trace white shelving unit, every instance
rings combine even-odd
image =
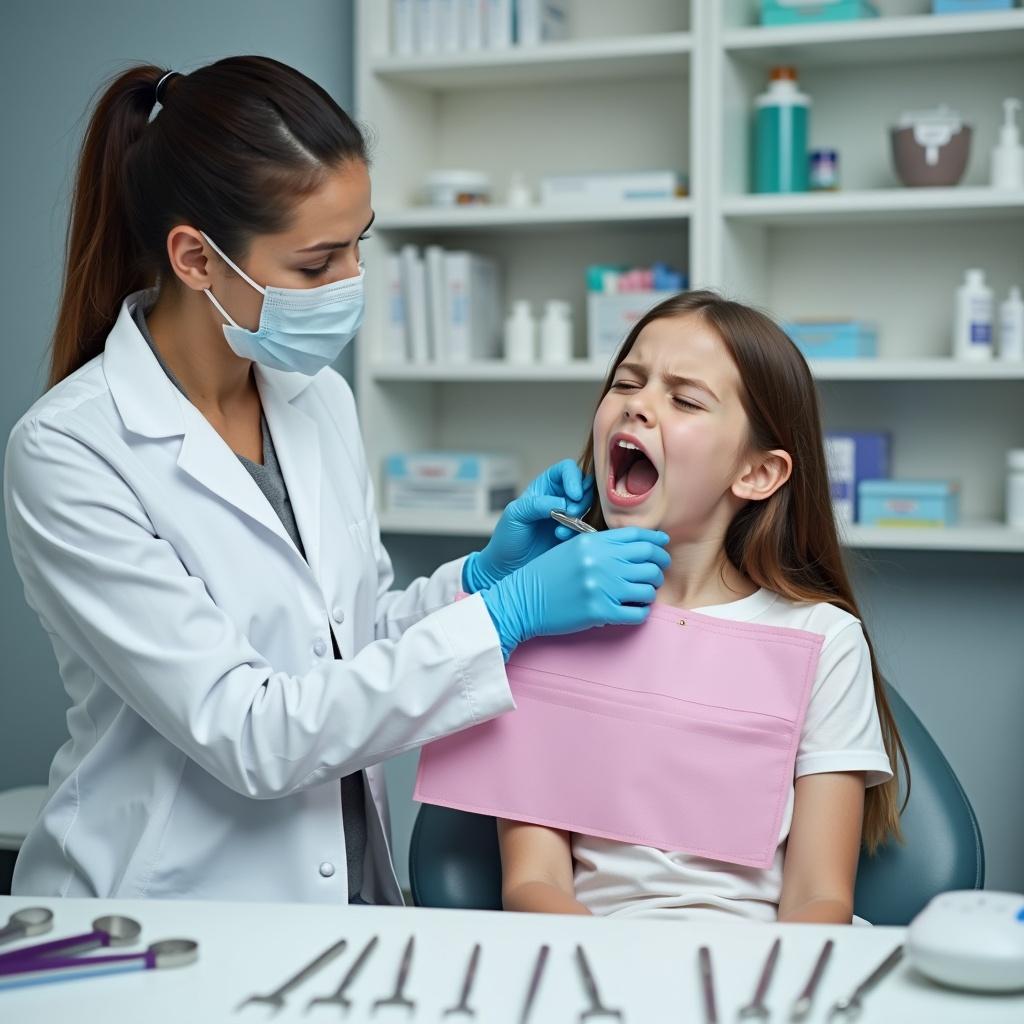
[[[572,302],[577,355],[584,356],[585,268],[590,263],[664,260],[688,268],[694,286],[711,286],[786,318],[855,315],[880,323],[880,359],[814,363],[829,429],[888,429],[893,435],[893,475],[958,478],[962,485],[963,526],[945,530],[848,528],[845,543],[855,548],[1024,553],[1024,533],[1001,526],[1005,450],[1024,446],[1024,364],[960,364],[948,358],[954,290],[967,266],[984,266],[1000,299],[1011,283],[1024,283],[1024,195],[988,189],[989,159],[1005,95],[1024,96],[1024,10],[961,16],[928,16],[928,0],[879,0],[884,17],[875,20],[790,28],[760,28],[753,0],[572,0],[573,40],[529,50],[410,58],[389,56],[388,2],[359,0],[356,51],[358,113],[373,138],[375,235],[365,252],[372,267],[405,242],[472,248],[502,261],[508,297]],[[358,354],[359,395],[369,455],[376,472],[387,452],[438,447],[507,450],[520,455],[526,478],[554,459],[580,451],[605,367],[580,359],[566,367],[475,365],[382,365],[376,360],[387,297],[382,273],[367,277],[369,306]],[[534,183],[543,173],[669,167],[689,172],[690,199],[597,209],[421,208],[413,200],[427,172],[456,165],[489,172],[500,200],[513,170]],[[793,63],[813,100],[811,142],[840,150],[841,192],[776,196],[749,195],[750,121],[754,98],[775,63]],[[902,111],[944,103],[958,108],[975,127],[971,159],[961,187],[912,191],[899,187],[888,162],[888,129]],[[381,525],[395,534],[485,536],[495,520],[396,516],[384,511]]]

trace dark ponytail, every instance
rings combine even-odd
[[[294,203],[320,185],[326,172],[352,160],[367,161],[366,143],[358,128],[325,91],[293,68],[266,57],[233,57],[163,82],[157,116],[149,121],[156,102],[156,86],[168,72],[153,65],[138,65],[115,78],[98,100],[85,134],[72,199],[62,294],[53,341],[49,382],[52,387],[101,352],[126,294],[171,278],[166,249],[167,234],[175,224],[187,223],[208,232],[232,258],[243,257],[253,235],[285,230]]]

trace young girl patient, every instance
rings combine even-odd
[[[862,844],[872,851],[890,835],[899,837],[896,762],[904,753],[843,563],[830,501],[817,397],[807,364],[790,340],[764,314],[702,290],[674,297],[650,311],[628,336],[604,388],[583,460],[585,472],[594,472],[598,501],[589,518],[596,528],[638,526],[667,532],[672,560],[657,602],[739,622],[801,629],[824,638],[795,762],[795,771],[772,865],[764,870],[514,821],[499,821],[505,909],[522,911],[695,917],[730,915],[761,920],[851,923],[856,866]]]

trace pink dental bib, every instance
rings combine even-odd
[[[428,745],[422,750],[414,798],[419,801],[758,868],[771,866],[793,777],[796,754],[823,638],[810,632],[737,622],[655,604],[646,623],[638,627],[606,627],[564,637],[536,639],[518,647],[506,667],[516,710]]]

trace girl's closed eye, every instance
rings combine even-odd
[[[673,400],[679,407],[689,411],[703,411],[703,406],[700,405],[686,398],[679,396],[673,396]]]

